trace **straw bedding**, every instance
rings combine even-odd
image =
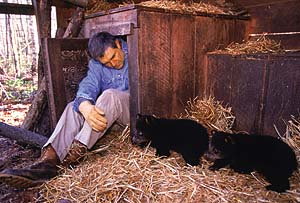
[[[147,1],[139,3],[139,5],[145,6],[148,7],[161,8],[163,9],[176,11],[188,13],[193,13],[200,12],[204,13],[221,14],[226,14],[226,12],[220,8],[214,5],[202,2],[196,3],[192,2],[189,4],[182,3],[177,1],[159,0],[150,0],[152,1]]]
[[[161,158],[155,157],[155,152],[153,148],[149,147],[142,149],[131,144],[128,129],[122,132],[116,131],[112,131],[97,143],[95,149],[90,152],[85,161],[72,170],[68,169],[62,169],[62,174],[41,186],[41,195],[38,201],[45,202],[57,202],[61,200],[72,202],[127,202],[142,203],[149,202],[153,203],[206,202],[300,202],[300,178],[299,173],[294,173],[290,180],[291,184],[291,190],[286,193],[280,194],[271,191],[267,191],[264,187],[268,184],[263,177],[254,172],[250,175],[238,174],[229,169],[222,169],[219,171],[213,172],[207,169],[211,163],[202,158],[202,165],[193,167],[189,166],[185,166],[183,158],[178,154],[173,152],[169,158]],[[196,111],[195,103],[201,109],[210,108],[214,115],[227,115],[225,116],[219,116],[214,123],[223,123],[218,120],[228,118],[232,119],[230,108],[220,108],[221,104],[212,98],[205,100],[192,100],[188,105],[191,110]],[[297,152],[297,157],[299,161],[300,133],[300,127],[299,122],[295,119],[288,122],[287,133],[291,137],[284,137],[288,142],[293,142],[294,148]],[[199,119],[196,113],[186,113],[183,117],[191,116],[195,119]],[[227,113],[218,113],[214,108],[218,108]]]
[[[278,42],[274,40],[269,39],[263,35],[262,36],[254,40],[250,40],[246,41],[243,43],[232,43],[227,46],[224,50],[217,50],[212,53],[229,54],[233,55],[250,54],[254,54],[279,53],[284,53],[285,51],[283,47],[281,46],[280,42]]]

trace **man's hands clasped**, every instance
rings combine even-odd
[[[85,101],[81,103],[79,107],[79,111],[81,112],[85,119],[91,127],[91,128],[97,132],[103,132],[107,127],[107,120],[105,116],[105,113],[100,109],[93,105],[88,101]]]

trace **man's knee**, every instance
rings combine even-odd
[[[121,92],[120,91],[115,89],[108,89],[104,91],[103,91],[101,95],[102,96],[108,97],[106,96],[111,97],[117,95],[119,95],[117,94]]]
[[[71,101],[73,102],[69,102],[66,107],[67,108],[73,108],[73,103],[75,102]]]
[[[98,97],[97,102],[100,100],[104,99],[108,99],[112,101],[124,100],[125,99],[128,97],[129,99],[129,94],[123,91],[122,91],[115,89],[108,89],[104,91],[103,91],[101,95]]]
[[[69,110],[73,111],[73,106],[74,102],[72,102],[74,101],[70,102],[66,105],[65,110],[66,111],[71,111]]]

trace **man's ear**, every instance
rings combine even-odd
[[[116,38],[115,43],[117,47],[117,48],[122,49],[122,47],[121,43],[119,39],[117,39]]]

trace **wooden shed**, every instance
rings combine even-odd
[[[93,34],[100,31],[108,31],[115,35],[120,35],[128,42],[129,60],[130,94],[131,98],[130,102],[130,106],[132,133],[135,133],[135,121],[137,112],[166,117],[173,117],[183,112],[185,105],[188,100],[197,96],[203,97],[205,85],[207,79],[206,73],[205,54],[218,48],[223,48],[232,42],[241,42],[246,37],[246,29],[248,18],[229,15],[198,13],[185,13],[155,8],[133,5],[129,5],[120,8],[112,9],[107,12],[102,12],[93,14],[87,17],[84,23],[82,31],[85,38],[89,38]],[[51,80],[56,80],[56,82],[48,82],[58,88],[50,87],[56,95],[52,95],[52,98],[59,98],[60,102],[56,103],[52,99],[51,111],[55,113],[52,126],[54,127],[63,109],[61,106],[69,100],[64,98],[64,86],[59,83],[61,76],[60,71],[55,69],[62,69],[63,66],[53,65],[49,64],[48,69]],[[51,50],[47,54],[57,54],[60,52],[54,52]],[[59,42],[63,44],[67,44],[67,39]],[[50,72],[57,72],[55,75]]]

